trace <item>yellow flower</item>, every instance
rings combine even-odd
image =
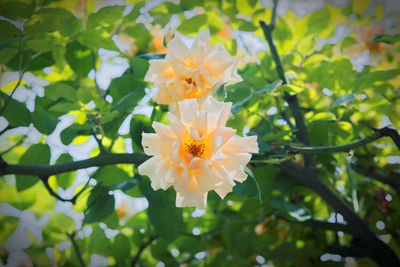
[[[220,102],[209,96],[204,102],[200,110],[197,99],[188,99],[178,102],[179,118],[168,112],[168,117],[171,127],[157,122],[153,122],[154,133],[142,133],[142,144],[146,154],[154,156],[139,166],[139,174],[148,176],[151,181],[151,185],[154,190],[165,189],[173,185],[177,193],[176,200],[176,207],[196,207],[202,209],[206,209],[207,191],[214,190],[222,199],[233,189],[234,181],[243,182],[247,177],[244,168],[251,158],[251,153],[258,153],[257,136],[243,137],[235,136],[236,130],[225,126],[227,120],[230,115],[231,103]]]
[[[158,93],[154,96],[154,100],[159,104],[173,104],[184,99],[195,98],[202,98],[198,101],[202,102],[206,99],[214,84],[218,83],[233,83],[241,81],[241,77],[237,73],[237,65],[238,61],[237,57],[230,56],[225,47],[219,43],[215,46],[210,45],[208,30],[201,30],[190,49],[185,45],[180,34],[176,33],[174,38],[168,44],[168,53],[164,59],[154,59],[149,61],[150,65],[149,69],[145,77],[145,81],[154,82],[153,86],[158,88]]]

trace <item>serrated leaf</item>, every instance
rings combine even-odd
[[[50,158],[50,147],[46,144],[35,144],[30,146],[26,152],[22,155],[19,161],[19,164],[49,164]],[[17,191],[22,191],[27,189],[31,187],[39,181],[39,177],[28,175],[16,175],[16,185]]]

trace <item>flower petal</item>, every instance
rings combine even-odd
[[[233,190],[233,187],[235,184],[232,178],[227,170],[221,165],[216,165],[216,169],[218,173],[220,178],[221,178],[222,182],[214,187],[214,191],[223,199],[227,194]]]
[[[236,63],[236,59],[229,55],[229,54],[225,47],[220,43],[217,43],[217,45],[213,47],[206,57],[205,60],[205,65],[206,69],[216,77],[221,79],[224,75],[225,71],[232,65]]]
[[[184,136],[188,131],[186,127],[176,116],[169,112],[168,113],[168,119],[171,125],[171,129],[177,137],[183,138]]]
[[[190,52],[188,48],[182,40],[180,34],[178,33],[176,33],[174,38],[169,42],[167,46],[169,50],[169,52],[166,57],[168,58],[168,56],[172,55],[178,59],[183,61],[190,56]]]
[[[211,96],[209,96],[204,103],[201,110],[207,113],[207,128],[208,132],[211,132],[218,128],[224,127],[228,119],[232,105],[231,101],[227,103],[218,101]]]
[[[160,151],[160,140],[158,135],[153,133],[142,133],[142,146],[144,150],[144,152],[148,155],[157,155],[161,154]]]
[[[238,153],[258,153],[259,149],[258,150],[257,136],[248,136],[250,137],[245,137],[233,138],[229,139],[221,148],[222,151],[227,155]]]
[[[141,175],[145,175],[149,177],[151,181],[151,185],[154,190],[157,190],[161,188],[165,190],[173,183],[167,182],[167,180],[170,180],[170,177],[166,177],[167,172],[170,166],[168,160],[164,160],[162,159],[158,156],[154,156],[143,163],[138,167],[139,174]]]
[[[194,99],[186,99],[178,103],[179,110],[180,116],[180,120],[188,126],[190,126],[195,119],[197,118],[198,108],[197,99],[193,98]]]

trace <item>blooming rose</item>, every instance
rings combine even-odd
[[[142,133],[142,144],[146,154],[154,156],[139,166],[139,174],[148,176],[151,181],[151,185],[154,190],[167,188],[173,185],[177,193],[176,200],[176,207],[196,207],[202,209],[206,209],[207,191],[214,190],[222,199],[233,189],[234,181],[243,182],[247,177],[244,168],[251,158],[251,153],[258,153],[257,136],[245,137],[235,137],[236,130],[225,126],[227,120],[229,116],[232,103],[219,102],[209,95],[199,111],[198,99],[186,99],[178,103],[179,118],[168,112],[168,117],[171,127],[157,122],[153,122],[154,133]]]
[[[184,43],[180,34],[176,33],[174,38],[168,43],[167,47],[169,52],[164,59],[154,59],[149,61],[150,65],[149,69],[145,77],[145,81],[153,82],[158,91],[154,98],[155,101],[160,104],[171,104],[189,98],[200,98],[199,103],[203,102],[216,83],[233,83],[241,81],[241,77],[237,73],[237,67],[238,59],[229,55],[229,54],[223,45],[219,43],[215,46],[211,46],[209,39],[209,30],[201,30],[197,38],[190,49]]]

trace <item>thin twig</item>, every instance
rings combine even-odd
[[[158,236],[150,236],[149,240],[142,244],[139,249],[137,253],[133,259],[131,263],[131,267],[134,267],[139,260],[141,254],[147,246],[149,246],[152,242],[158,238]]]
[[[104,146],[102,142],[103,141],[98,138],[96,133],[95,130],[92,130],[92,135],[95,139],[98,145],[100,152],[101,153],[108,153]]]
[[[398,144],[395,142],[400,142],[400,139],[399,135],[396,129],[391,125],[390,125],[380,129],[374,129],[375,131],[374,133],[360,140],[345,145],[335,146],[330,146],[308,147],[301,147],[293,145],[286,145],[285,148],[290,151],[295,153],[310,154],[320,154],[342,152],[348,152],[353,149],[363,146],[369,143],[386,136],[390,137],[395,143],[397,147]],[[400,150],[400,143],[398,147]]]
[[[70,202],[73,204],[75,204],[76,200],[83,192],[87,188],[89,181],[88,179],[88,181],[82,189],[75,195],[72,198],[68,199],[62,197],[55,192],[50,186],[48,181],[49,177],[42,177],[39,179],[41,179],[43,183],[50,195],[54,196],[57,199],[63,202]]]
[[[75,239],[76,232],[72,232],[71,234],[66,233],[69,238],[72,244],[81,266],[81,267],[85,267],[86,265],[84,261],[81,253]]]

